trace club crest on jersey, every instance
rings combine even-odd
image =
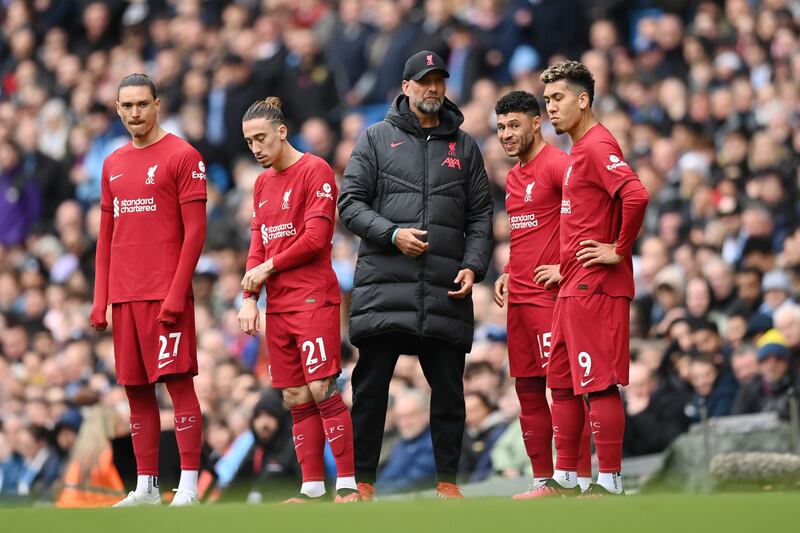
[[[292,191],[292,189],[290,189],[284,193],[283,198],[282,209],[284,210],[288,210],[289,208],[289,204],[290,198]]]
[[[198,162],[198,168],[199,172],[197,171],[193,171],[192,174],[192,179],[206,180],[206,168],[204,163],[202,160]]]
[[[622,160],[617,156],[613,154],[609,156],[609,160],[611,164],[605,166],[609,170],[614,170],[618,168],[628,166],[628,164],[623,160]]]
[[[533,189],[535,185],[535,181],[528,183],[525,190],[524,202],[531,202],[532,200],[532,195]]]
[[[158,165],[155,165],[151,167],[150,166],[147,172],[147,177],[145,183],[147,185],[154,185],[155,183],[155,173],[157,169]]]
[[[449,142],[449,148],[448,155],[442,162],[441,167],[446,165],[450,168],[457,168],[461,171],[461,165],[460,161],[457,157],[456,150],[456,142]]]
[[[326,198],[332,200],[333,200],[333,196],[331,193],[332,189],[330,184],[328,183],[324,183],[322,187],[322,191],[317,191],[315,195],[319,198]]]

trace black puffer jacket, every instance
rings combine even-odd
[[[446,292],[459,289],[453,282],[460,269],[469,268],[476,273],[476,283],[484,278],[490,259],[492,247],[492,202],[482,156],[475,141],[459,129],[464,115],[447,99],[440,112],[440,124],[427,135],[409,108],[407,97],[399,95],[383,121],[368,128],[359,139],[344,174],[338,205],[344,225],[362,239],[356,268],[350,318],[350,339],[355,346],[368,337],[386,333],[403,333],[422,338],[439,338],[470,351],[474,327],[472,299],[451,299]],[[416,258],[403,255],[391,242],[392,233],[401,226],[427,230],[428,251]]]

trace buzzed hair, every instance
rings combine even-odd
[[[571,60],[566,60],[555,64],[548,68],[541,74],[540,79],[545,84],[553,83],[561,80],[565,80],[572,90],[578,94],[585,91],[589,97],[589,105],[592,106],[594,95],[594,79],[591,73],[586,66],[577,61]]]
[[[121,80],[118,87],[117,98],[119,98],[120,90],[125,87],[146,87],[149,89],[154,100],[157,98],[157,93],[155,84],[147,75],[139,73],[135,73],[127,76]]]
[[[534,95],[525,91],[516,90],[509,93],[500,98],[496,104],[495,109],[496,115],[504,115],[515,112],[524,113],[533,116],[541,116],[541,111],[537,100]]]

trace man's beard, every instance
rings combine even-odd
[[[442,106],[444,102],[444,98],[439,99],[435,101],[427,100],[429,99],[424,99],[418,100],[414,99],[415,106],[418,110],[424,114],[428,115],[432,115],[438,113]]]

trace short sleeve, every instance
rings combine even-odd
[[[199,153],[192,148],[188,148],[179,155],[176,163],[176,178],[178,190],[178,200],[180,204],[198,200],[207,200],[206,186],[207,180],[205,163]]]
[[[332,222],[335,220],[335,213],[338,191],[332,170],[328,164],[321,160],[311,167],[306,177],[306,199],[305,220],[316,217],[323,217]]]
[[[595,170],[594,174],[601,187],[608,192],[610,196],[614,197],[622,186],[629,181],[639,179],[631,167],[624,159],[620,147],[613,138],[600,140],[589,147],[589,156],[591,163]]]
[[[109,213],[113,212],[113,201],[110,189],[109,177],[107,171],[108,167],[106,159],[103,164],[101,178],[101,197],[100,202],[101,210]]]

